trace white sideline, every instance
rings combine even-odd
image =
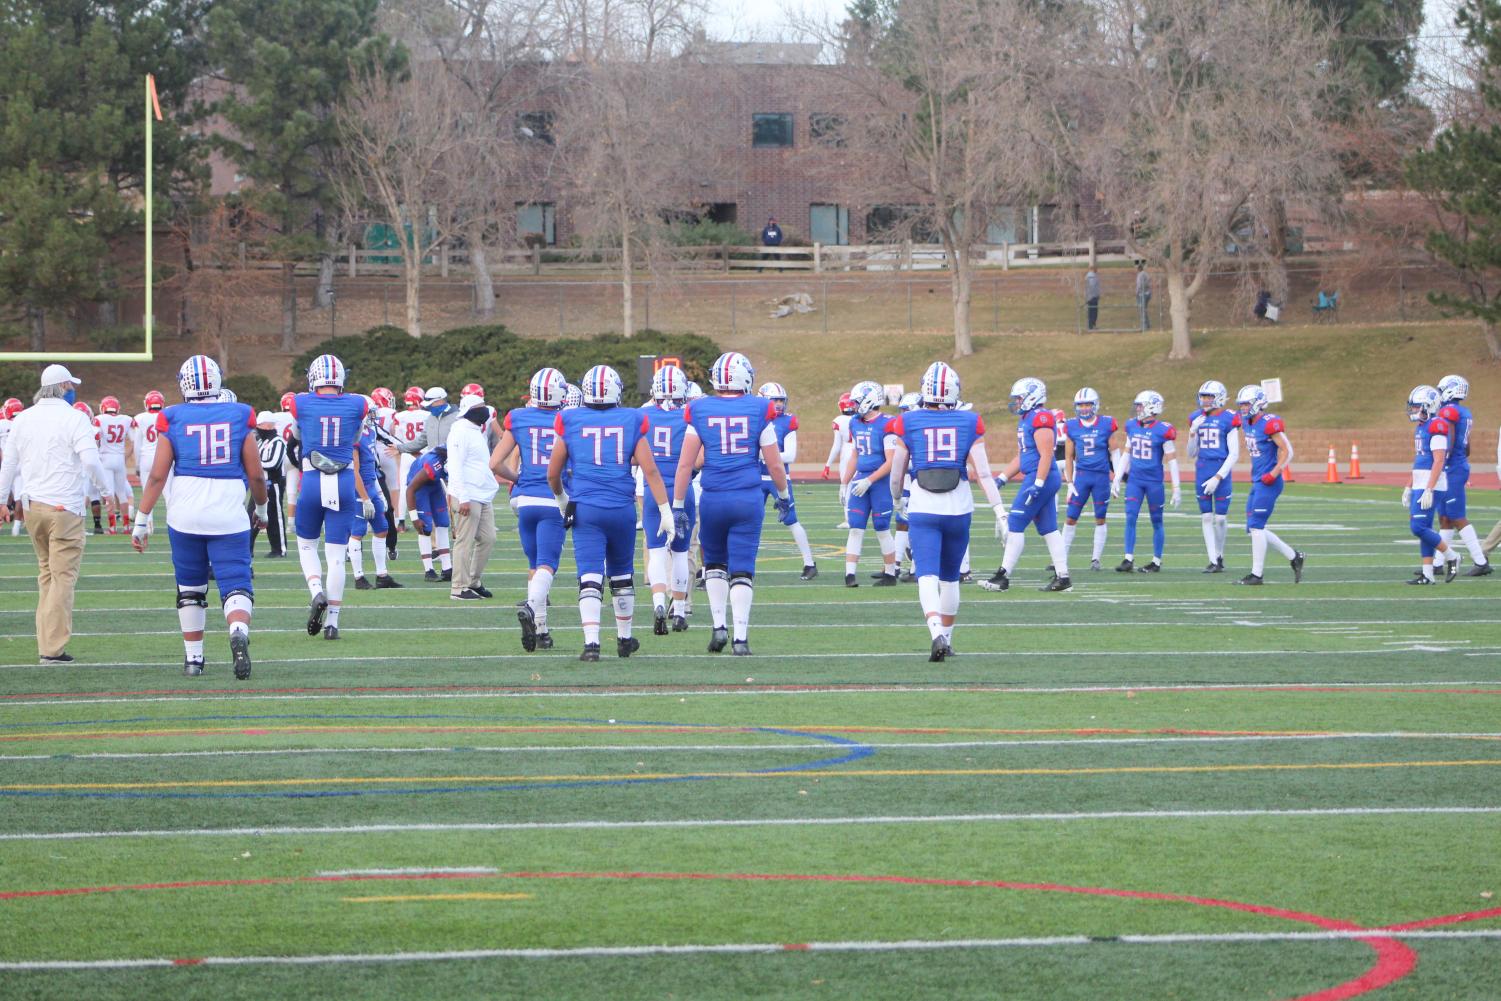
[[[0,971],[55,971],[223,966],[299,966],[341,964],[426,962],[498,959],[606,958],[727,954],[845,953],[1031,948],[1070,946],[1280,943],[1305,941],[1324,942],[1381,939],[1422,939],[1477,940],[1501,939],[1501,929],[1465,929],[1393,931],[1375,929],[1350,931],[1319,931],[1137,934],[1101,936],[1071,935],[1042,937],[869,941],[833,941],[797,943],[744,943],[543,948],[516,948],[281,956],[213,956],[184,959],[160,958],[84,960],[0,961]]]
[[[540,821],[536,822],[398,823],[334,826],[291,826],[0,833],[0,841],[44,841],[113,838],[156,838],[186,836],[278,836],[517,831],[849,826],[856,825],[1035,822],[1063,822],[1101,820],[1233,819],[1426,815],[1501,815],[1501,805],[1480,806],[1349,807],[1293,809],[1235,809],[964,814],[960,815],[857,816],[810,818]]]

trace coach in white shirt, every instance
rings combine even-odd
[[[447,447],[448,489],[453,520],[453,578],[450,597],[455,600],[473,600],[492,597],[483,585],[482,576],[494,546],[496,532],[492,505],[499,485],[489,466],[490,447],[485,428],[492,413],[479,396],[466,396],[461,400],[458,418],[451,424],[446,441]]]
[[[86,478],[101,495],[105,490],[105,477],[91,420],[72,406],[80,380],[61,365],[53,364],[44,369],[34,405],[17,416],[0,458],[0,498],[7,498],[17,475],[24,477],[28,499],[26,518],[39,567],[36,635],[42,664],[68,663],[74,659],[65,649],[70,638],[74,592],[85,543],[84,519]],[[10,519],[10,509],[0,502],[0,523]]]

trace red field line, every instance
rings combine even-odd
[[[1484,910],[1459,913],[1434,917],[1405,923],[1382,926],[1383,930],[1396,931],[1406,931],[1494,918],[1501,918],[1501,907]]]

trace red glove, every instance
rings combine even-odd
[[[821,474],[821,478],[825,480],[829,478],[830,474],[830,468],[826,465],[823,469]]]
[[[1269,486],[1275,483],[1277,476],[1272,473],[1265,473],[1260,478],[1262,483]]]

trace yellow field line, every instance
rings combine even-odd
[[[923,769],[843,769],[766,772],[730,771],[720,772],[529,775],[387,776],[329,777],[115,783],[2,784],[0,791],[136,790],[174,788],[234,788],[241,787],[397,784],[426,783],[517,783],[728,778],[961,777],[1085,776],[1090,775],[1219,773],[1271,771],[1342,770],[1462,767],[1501,765],[1501,759],[1323,763],[1283,763],[1062,768]]]
[[[508,901],[533,899],[533,895],[525,893],[496,893],[473,892],[467,893],[349,897],[340,898],[343,902],[360,903],[373,903],[427,901],[444,901],[493,900]]]

